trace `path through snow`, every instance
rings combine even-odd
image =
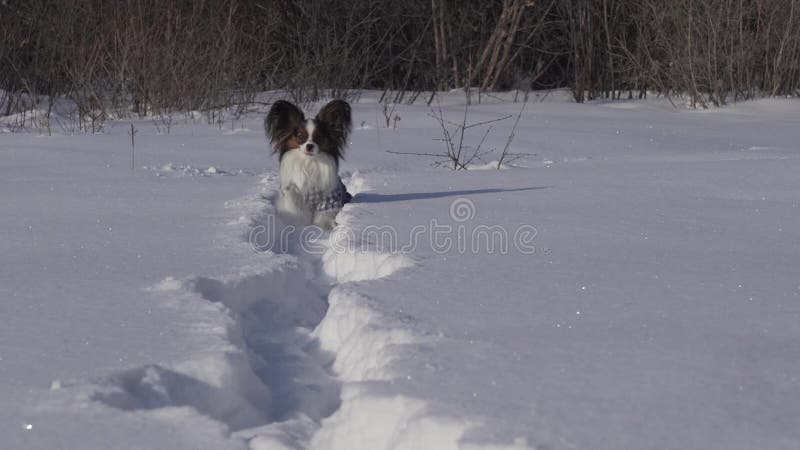
[[[764,100],[711,111],[678,111],[647,101],[577,105],[561,101],[528,104],[511,150],[530,154],[508,170],[453,172],[431,167],[428,159],[389,154],[382,150],[436,152],[441,134],[425,105],[398,105],[400,128],[375,128],[379,92],[354,104],[354,123],[360,123],[341,169],[357,199],[338,216],[339,228],[320,240],[320,251],[252,251],[251,230],[270,223],[277,179],[268,174],[259,185],[255,173],[275,174],[277,161],[265,154],[259,114],[244,118],[246,129],[229,136],[211,124],[187,123],[162,136],[138,120],[137,157],[146,170],[130,171],[129,122],[110,122],[105,134],[91,136],[3,134],[0,143],[0,230],[0,318],[0,445],[4,448],[252,449],[309,447],[318,449],[449,448],[737,449],[798,447],[798,264],[800,249],[798,191],[797,100]],[[535,252],[493,250],[478,239],[477,252],[457,246],[442,249],[431,234],[416,235],[419,225],[451,227],[450,241],[490,226],[516,243],[516,231],[535,227]],[[515,103],[495,101],[469,108],[472,121],[490,120],[519,110]],[[390,226],[400,247],[417,237],[412,253],[382,252],[380,242],[370,241]],[[453,94],[442,109],[453,118],[463,117],[463,99]],[[498,123],[487,145],[502,148],[510,125]],[[453,216],[453,204],[466,202],[472,214]]]
[[[310,442],[322,420],[339,410],[342,383],[351,384],[382,378],[391,346],[409,343],[414,339],[407,332],[374,326],[376,320],[365,299],[347,287],[348,282],[381,278],[413,263],[407,256],[366,250],[354,245],[343,245],[334,249],[329,240],[349,238],[345,223],[335,230],[332,237],[324,235],[314,244],[325,249],[323,254],[308,253],[293,234],[288,249],[276,244],[269,249],[259,248],[254,230],[279,235],[284,227],[274,217],[275,188],[272,177],[266,177],[258,193],[234,205],[250,207],[261,202],[263,209],[251,217],[243,234],[240,220],[233,224],[237,228],[238,244],[253,246],[268,263],[263,267],[245,266],[221,276],[195,276],[182,280],[167,278],[152,289],[167,297],[207,302],[222,309],[231,316],[225,335],[235,349],[189,360],[170,368],[159,365],[147,365],[111,375],[98,382],[103,387],[91,397],[114,408],[129,411],[189,407],[226,425],[236,436],[247,440],[252,449],[283,448],[334,448],[336,439],[352,438],[353,427],[361,427],[366,418],[381,426],[362,431],[366,443],[392,436],[393,428],[404,429],[413,414],[420,412],[422,404],[408,400],[379,401],[370,407],[353,400],[358,389],[348,384],[349,399],[321,436]],[[354,194],[365,187],[357,173],[349,183]],[[192,307],[183,302],[177,302],[176,307]],[[340,221],[346,222],[348,213],[342,213]],[[376,421],[375,414],[387,416]]]

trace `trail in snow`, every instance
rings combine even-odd
[[[130,171],[129,122],[110,122],[104,135],[40,136],[6,133],[0,144],[3,200],[0,284],[0,434],[3,448],[42,449],[168,448],[172,450],[306,448],[319,449],[628,448],[798,448],[798,297],[798,197],[797,100],[768,100],[705,112],[668,110],[648,102],[576,105],[561,100],[528,105],[511,150],[531,154],[506,170],[455,172],[429,167],[429,159],[400,157],[382,150],[438,152],[441,133],[425,105],[397,105],[403,120],[396,129],[376,128],[379,91],[354,104],[355,131],[341,172],[360,171],[346,182],[357,198],[337,216],[338,227],[310,254],[295,246],[254,253],[247,234],[273,216],[274,175],[255,185],[249,173],[277,173],[275,158],[267,158],[261,132],[223,135],[217,126],[186,123],[167,135],[156,134],[147,120],[137,122],[137,160],[147,167]],[[466,237],[489,227],[515,245],[518,230],[535,227],[535,253],[490,250],[488,240],[463,240],[474,248],[457,246],[462,226]],[[469,109],[473,121],[491,120],[520,110],[517,104],[498,100]],[[452,93],[442,110],[455,121],[463,117],[463,96]],[[512,124],[498,124],[486,144],[501,148]],[[442,249],[431,232],[441,225],[450,229],[451,248]],[[452,211],[466,199],[472,212],[464,222]],[[259,130],[263,113],[244,118],[251,130]]]
[[[321,419],[330,415],[338,408],[340,384],[329,368],[334,356],[320,349],[319,340],[310,333],[324,318],[331,281],[322,271],[320,258],[302,251],[296,244],[283,253],[266,252],[258,257],[271,262],[265,269],[247,266],[223,276],[198,276],[180,281],[167,280],[155,288],[173,296],[192,296],[225,307],[233,320],[226,336],[241,352],[228,352],[221,358],[183,362],[175,370],[154,364],[109,376],[104,382],[110,388],[95,394],[94,399],[116,408],[129,411],[188,406],[225,424],[240,437],[261,442],[267,441],[297,448],[306,445]],[[263,204],[263,211],[251,219],[250,226],[275,226],[272,186],[268,183],[257,197]],[[240,233],[238,245],[248,245],[248,233]],[[279,233],[280,229],[267,231]]]
[[[317,421],[333,412],[338,406],[339,385],[326,368],[331,357],[320,350],[318,341],[308,334],[322,319],[326,305],[327,287],[314,281],[305,265],[300,264],[277,273],[258,275],[230,282],[202,277],[195,280],[194,288],[207,300],[224,304],[238,315],[251,367],[262,383],[268,387],[272,395],[269,407],[265,412],[269,422],[281,422],[299,415],[305,415]],[[283,303],[301,306],[296,309],[282,307]]]
[[[331,241],[341,244],[351,236],[345,223],[329,236],[323,234],[314,244],[325,253],[308,253],[296,233],[287,234],[291,241],[278,240],[285,228],[280,219],[275,220],[274,188],[269,181],[257,198],[263,205],[262,211],[249,220],[248,232],[239,234],[239,245],[254,245],[252,229],[270,234],[271,247],[258,256],[268,262],[266,269],[246,266],[223,276],[197,276],[184,280],[167,279],[154,289],[174,298],[187,297],[223,307],[231,319],[225,338],[237,349],[185,361],[172,368],[156,365],[147,365],[111,375],[100,382],[103,388],[92,394],[92,399],[124,411],[151,410],[187,406],[226,425],[237,437],[247,440],[251,449],[276,448],[334,447],[337,439],[352,432],[353,421],[363,420],[363,415],[382,411],[381,426],[374,430],[376,436],[391,435],[392,428],[403,427],[407,419],[393,416],[420,412],[420,405],[409,401],[409,407],[388,407],[376,402],[378,408],[360,408],[356,415],[351,401],[341,415],[341,384],[388,378],[383,372],[393,346],[413,342],[413,337],[399,329],[375,327],[376,315],[367,305],[368,300],[340,284],[382,278],[413,263],[407,256],[373,251],[353,245],[335,246]],[[312,440],[323,419],[340,412],[320,439]],[[353,193],[364,190],[363,181],[357,173],[349,182]],[[329,296],[336,305],[331,315],[327,316]],[[347,212],[339,219],[347,222]]]

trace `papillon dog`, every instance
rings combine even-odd
[[[325,105],[313,119],[306,119],[302,111],[292,103],[282,100],[274,103],[265,119],[265,130],[274,151],[279,153],[280,198],[277,205],[280,212],[296,223],[305,225],[312,224],[325,229],[332,229],[335,225],[335,216],[351,198],[338,175],[338,168],[351,127],[351,110],[349,104],[342,100],[334,100]]]

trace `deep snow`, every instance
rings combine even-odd
[[[440,132],[426,105],[398,105],[397,128],[387,128],[375,95],[367,93],[353,107],[355,128],[341,174],[356,199],[340,213],[336,230],[307,245],[291,237],[287,246],[270,245],[283,228],[274,215],[278,164],[267,151],[258,110],[222,127],[183,120],[163,135],[151,120],[137,121],[136,171],[130,171],[129,121],[111,122],[101,136],[0,132],[0,406],[0,449],[81,448],[270,448],[375,449],[383,448],[708,449],[798,448],[800,439],[800,209],[799,101],[762,100],[709,111],[674,109],[660,101],[571,104],[556,93],[527,104],[511,150],[529,154],[502,170],[452,171],[430,165],[431,158],[385,152],[440,152]],[[489,97],[469,110],[471,123],[518,113],[520,104]],[[502,148],[514,120],[495,123],[486,144]],[[454,121],[463,116],[463,99],[453,94],[444,96],[443,111]],[[496,152],[475,167],[489,169]],[[482,129],[466,137],[477,143]]]

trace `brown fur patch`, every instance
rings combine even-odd
[[[299,147],[301,143],[296,133],[291,133],[286,136],[280,141],[279,148],[281,152],[285,152]]]
[[[286,101],[281,100],[274,103],[265,119],[265,130],[274,150],[278,152],[280,160],[287,151],[298,148],[308,141],[308,132],[306,126],[305,117],[301,110],[294,105]],[[311,141],[317,145],[320,152],[333,156],[337,166],[343,156],[343,152],[351,126],[351,112],[350,107],[344,100],[333,100],[324,106],[314,120],[315,127]]]

